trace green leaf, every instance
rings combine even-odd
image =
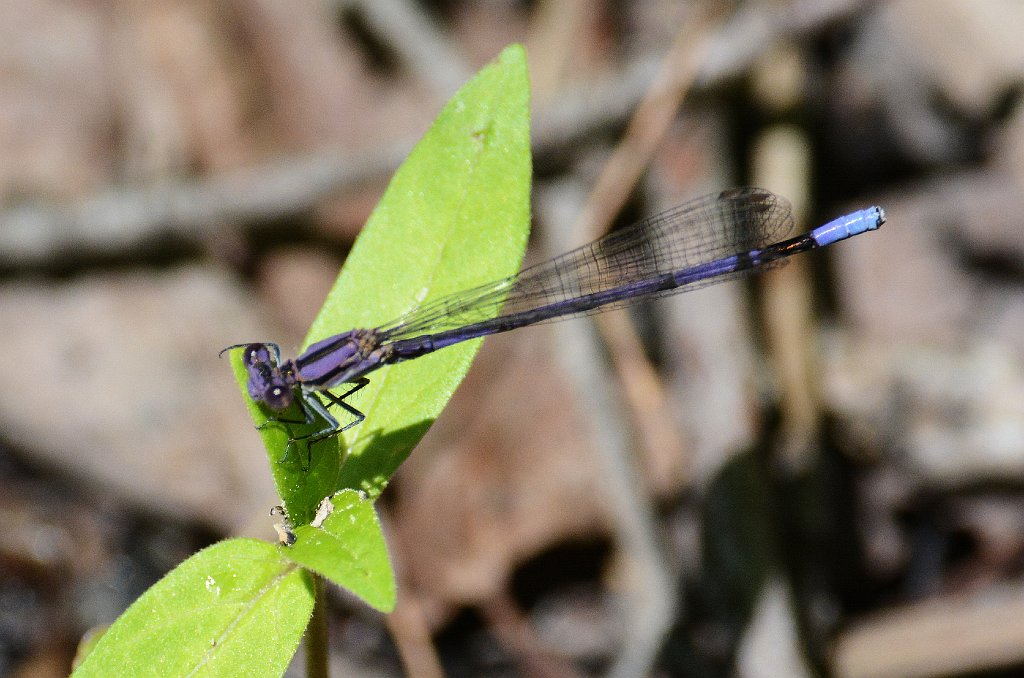
[[[355,245],[310,332],[306,344],[354,328],[376,327],[432,299],[517,273],[528,237],[531,168],[529,138],[529,91],[524,48],[514,44],[458,91],[394,177]],[[362,489],[374,498],[437,417],[464,376],[481,342],[475,339],[402,364],[384,367],[368,375],[371,383],[348,401],[366,414],[366,420],[344,434],[349,451],[336,486]]]
[[[208,676],[281,676],[289,664],[312,612],[313,596],[308,574],[280,554],[280,547],[250,539],[234,539],[213,545],[191,557],[143,594],[105,633],[73,675],[78,676],[158,676],[181,675]]]
[[[378,610],[389,613],[394,607],[396,596],[395,582],[387,553],[385,541],[371,501],[358,492],[349,489],[341,491],[330,499],[331,508],[325,509],[317,526],[303,525],[295,529],[296,543],[283,551],[286,556],[350,591]]]
[[[309,334],[306,344],[358,327],[374,327],[395,318],[434,298],[514,274],[518,270],[528,237],[530,172],[529,131],[529,92],[524,49],[514,44],[456,93],[395,176],[356,243]],[[374,498],[434,421],[466,373],[481,340],[473,340],[400,365],[384,367],[370,374],[370,384],[348,400],[368,417],[344,435],[348,454],[343,465],[339,438],[318,442],[311,451],[301,441],[286,453],[288,435],[299,436],[315,431],[321,424],[272,423],[261,430],[278,491],[294,526],[310,522],[321,499],[344,487],[361,489]],[[249,400],[238,349],[231,354],[236,376],[257,427],[266,423],[271,412]],[[301,420],[301,414],[295,405],[279,418]]]
[[[306,344],[357,327],[375,327],[440,296],[509,276],[518,271],[529,232],[530,149],[529,144],[529,88],[523,47],[513,44],[455,94],[396,174],[357,241],[309,333]],[[340,437],[318,442],[310,453],[302,442],[286,456],[287,431],[282,425],[271,425],[261,431],[279,494],[295,526],[309,523],[320,500],[341,488],[356,488],[375,498],[445,406],[466,372],[481,342],[473,340],[400,365],[388,366],[370,374],[370,385],[347,400],[367,415],[366,421],[345,433],[346,456],[343,460]],[[238,350],[231,353],[236,376],[257,427],[267,422],[269,411],[249,400]],[[307,434],[319,427],[289,424],[293,436]],[[294,420],[303,419],[295,406],[282,416]]]

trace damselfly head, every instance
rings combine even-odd
[[[293,401],[294,380],[290,361],[286,361],[283,365],[278,366],[276,351],[272,352],[268,344],[257,344],[246,345],[243,356],[249,377],[247,387],[250,397],[255,401],[264,403],[273,410],[280,411],[287,409]]]

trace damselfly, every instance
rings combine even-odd
[[[637,300],[693,290],[782,262],[793,254],[823,247],[881,226],[885,219],[883,210],[876,206],[843,216],[801,235],[787,238],[794,227],[789,203],[764,189],[742,188],[705,196],[610,233],[598,240],[509,277],[431,301],[390,322],[374,328],[358,328],[320,340],[293,359],[282,361],[278,345],[271,343],[238,344],[223,350],[243,347],[250,397],[279,414],[296,402],[304,420],[287,422],[314,424],[319,417],[324,426],[311,434],[289,438],[288,451],[297,440],[307,439],[308,445],[335,435],[363,421],[364,414],[344,400],[369,383],[366,375],[383,366],[416,358],[463,341],[542,322],[599,312]],[[342,426],[328,409],[333,404],[345,410],[355,419]],[[331,392],[344,384],[348,389],[339,395]]]

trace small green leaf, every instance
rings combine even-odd
[[[336,584],[349,590],[378,610],[389,612],[394,608],[396,595],[395,583],[387,553],[385,541],[371,501],[354,490],[343,490],[329,500],[334,507],[324,511],[318,526],[305,525],[295,528],[296,541],[293,546],[284,550],[284,554],[299,564],[317,572]]]
[[[514,44],[458,91],[394,177],[358,239],[309,334],[306,344],[354,328],[376,327],[432,299],[517,273],[527,241],[529,225],[530,157],[529,134],[529,90],[524,48]],[[481,340],[472,340],[402,364],[385,367],[369,374],[370,384],[348,400],[367,415],[365,421],[344,434],[349,451],[336,486],[360,489],[375,497],[442,410],[467,371]]]
[[[280,547],[250,539],[236,539],[218,543],[194,555],[145,592],[106,632],[73,675],[78,676],[158,676],[181,675],[208,676],[280,676],[288,666],[312,613],[313,596],[308,574],[280,554]]]

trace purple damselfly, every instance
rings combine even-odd
[[[364,414],[344,400],[368,383],[366,375],[382,366],[412,359],[463,341],[534,324],[604,311],[633,301],[689,291],[726,280],[763,267],[781,264],[790,255],[823,247],[881,226],[885,220],[883,209],[877,206],[848,214],[801,235],[787,238],[795,227],[788,202],[764,189],[740,188],[702,197],[633,224],[553,259],[526,268],[516,275],[430,301],[390,322],[375,328],[351,330],[316,342],[294,359],[281,361],[279,345],[271,343],[236,344],[221,351],[243,347],[250,397],[279,414],[296,402],[305,421],[272,419],[263,425],[280,422],[314,424],[318,416],[325,425],[307,436],[289,437],[286,458],[296,440],[307,440],[308,447],[363,422]],[[327,409],[335,404],[353,416],[355,420],[342,426]],[[349,387],[340,396],[330,392],[343,384]]]

